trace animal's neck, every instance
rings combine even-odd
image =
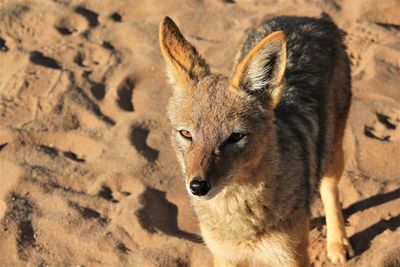
[[[269,227],[275,225],[277,219],[269,205],[273,202],[273,195],[274,189],[267,184],[265,175],[259,175],[259,177],[249,177],[241,180],[248,180],[244,183],[233,183],[229,185],[220,193],[212,199],[204,201],[202,200],[194,200],[193,205],[198,216],[201,226],[206,228],[215,230],[226,238],[241,238],[245,239],[264,232]]]

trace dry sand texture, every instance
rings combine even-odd
[[[166,81],[163,61],[158,45],[158,24],[166,14],[175,19],[185,35],[209,61],[213,70],[228,75],[232,67],[233,57],[247,28],[268,15],[299,15],[318,16],[323,12],[328,13],[347,34],[346,41],[351,59],[354,97],[345,139],[347,161],[345,174],[340,185],[348,234],[357,254],[346,266],[389,266],[400,253],[400,2],[393,0],[345,0],[233,1],[212,0],[187,1],[35,0],[30,1],[0,0],[0,266],[210,266],[211,257],[204,245],[199,242],[197,222],[192,212],[169,140],[169,128],[165,114],[167,100],[171,90]],[[314,206],[309,253],[314,266],[329,266],[325,250],[326,231],[321,202],[317,199]]]

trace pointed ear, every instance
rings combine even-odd
[[[235,71],[231,80],[231,86],[237,89],[245,90],[251,94],[267,94],[272,102],[272,106],[275,107],[279,102],[283,93],[284,77],[286,67],[287,47],[287,39],[284,33],[280,31],[272,33],[259,42],[244,58],[237,66]]]
[[[209,67],[205,60],[201,57],[193,45],[190,44],[183,36],[174,22],[169,17],[165,17],[161,23],[160,26],[159,36],[162,53],[167,63],[167,67],[168,73],[171,83],[176,85],[181,88],[187,88],[193,86],[201,78],[209,74]]]

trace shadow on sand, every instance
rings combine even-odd
[[[142,194],[141,200],[143,208],[137,211],[136,215],[139,219],[141,226],[151,233],[156,233],[158,230],[168,235],[169,235],[185,239],[197,243],[202,243],[202,238],[195,234],[184,231],[179,229],[177,220],[178,216],[178,209],[176,205],[170,202],[166,199],[165,192],[163,192],[153,188],[149,188]]]
[[[400,216],[396,216],[391,218],[387,220],[382,219],[378,222],[359,232],[350,237],[350,241],[355,251],[356,256],[361,254],[367,250],[370,246],[370,242],[377,236],[383,232],[388,229],[394,232],[400,225]],[[386,203],[400,198],[400,188],[386,193],[376,195],[359,201],[352,204],[344,210],[343,208],[343,213],[345,221],[352,215],[355,213]],[[319,227],[326,224],[325,217],[324,216],[320,217],[314,218],[311,221],[311,228]]]

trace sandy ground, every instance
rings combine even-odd
[[[0,0],[0,266],[211,266],[211,256],[200,240],[196,218],[192,212],[169,140],[169,126],[165,115],[166,105],[171,90],[166,81],[163,61],[158,44],[158,24],[166,14],[174,19],[187,37],[209,61],[213,70],[228,75],[233,67],[233,57],[247,28],[266,16],[283,15],[319,16],[323,12],[328,13],[347,34],[346,41],[351,59],[354,97],[345,139],[346,171],[340,185],[347,230],[357,255],[345,266],[400,266],[400,1],[390,0],[319,1],[315,0],[263,1],[193,1],[114,1],[108,0],[76,1],[62,0],[36,1]],[[313,209],[309,255],[314,266],[330,266],[325,253],[326,232],[321,201],[317,197]]]

